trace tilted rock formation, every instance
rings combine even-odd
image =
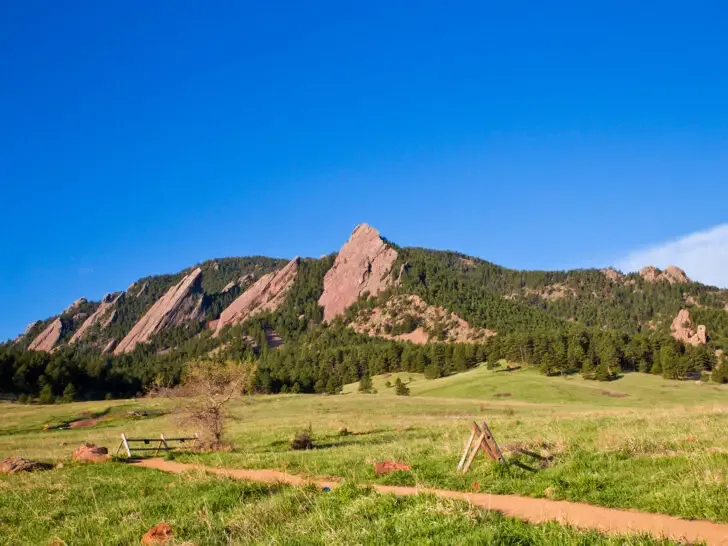
[[[73,302],[69,307],[64,310],[63,314],[66,314],[80,308],[81,305],[87,303],[87,299],[85,297],[81,297]]]
[[[283,302],[294,282],[298,269],[300,258],[296,257],[279,271],[269,273],[263,276],[228,306],[221,314],[215,325],[215,337],[222,328],[228,325],[239,323],[258,313],[276,310]]]
[[[371,310],[362,309],[350,325],[355,331],[373,336],[422,344],[433,341],[469,343],[467,342],[481,342],[497,333],[487,329],[471,327],[467,322],[457,315],[441,307],[430,306],[417,295],[399,295],[388,299],[384,305]],[[397,328],[401,328],[405,321],[410,321],[415,328],[408,332],[396,334]]]
[[[55,318],[43,332],[34,339],[28,347],[28,351],[41,351],[50,352],[58,342],[62,334],[63,326],[60,318]]]
[[[695,331],[693,325],[688,309],[681,309],[671,324],[671,335],[676,339],[684,343],[697,346],[707,343],[707,333],[705,325],[699,325]]]
[[[19,342],[26,337],[31,330],[40,322],[36,320],[29,324],[26,328],[23,333],[16,337],[14,341],[15,343]]]
[[[149,281],[145,281],[141,287],[136,294],[135,298],[136,297],[140,297],[143,293],[144,294],[147,289],[149,285]]]
[[[189,320],[193,320],[198,317],[201,307],[202,294],[197,293],[202,273],[201,268],[197,268],[184,277],[180,282],[173,286],[158,300],[154,304],[134,326],[114,350],[114,354],[120,354],[130,352],[140,343],[146,343],[154,335],[166,327],[172,325],[178,325]]]
[[[397,252],[383,241],[378,231],[366,224],[361,224],[353,230],[350,238],[342,247],[331,268],[324,277],[324,288],[318,304],[324,308],[324,320],[329,321],[345,311],[345,309],[357,301],[364,292],[375,295],[387,288],[391,284],[390,271],[398,256]]]
[[[671,284],[686,284],[692,282],[683,270],[673,265],[668,265],[664,272],[653,266],[647,266],[640,270],[639,274],[645,281],[653,283],[665,281]]]
[[[123,293],[119,293],[115,295],[107,293],[103,298],[99,306],[94,313],[87,318],[70,339],[69,344],[73,344],[79,341],[87,334],[91,327],[105,317],[106,319],[102,325],[103,328],[107,327],[113,319],[116,310],[112,310],[121,297]]]

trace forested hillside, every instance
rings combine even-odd
[[[384,239],[393,262],[377,262],[386,269],[383,279],[371,279],[372,267],[366,252],[351,247],[364,232],[355,230],[344,255],[363,262],[340,264],[337,275],[357,275],[378,293],[363,292],[345,311],[326,323],[321,303],[326,274],[336,266],[337,255],[298,261],[280,298],[268,300],[270,273],[281,270],[289,261],[262,257],[213,259],[174,274],[145,277],[132,284],[125,292],[107,295],[101,303],[79,300],[59,315],[37,323],[17,340],[0,346],[0,393],[45,401],[137,395],[154,386],[175,386],[187,361],[203,358],[258,360],[257,388],[262,392],[338,392],[341,386],[375,374],[402,370],[420,372],[431,378],[459,372],[482,362],[493,365],[503,358],[515,365],[536,365],[546,375],[580,373],[592,380],[612,380],[627,372],[658,374],[671,379],[695,378],[709,373],[715,381],[728,381],[728,369],[722,351],[728,348],[728,292],[690,281],[676,268],[663,274],[658,270],[623,275],[613,270],[517,271],[457,253],[395,246]],[[213,332],[221,313],[251,288],[262,301],[252,303],[253,314]],[[706,339],[688,343],[675,334],[673,320],[681,309],[688,311],[694,325],[705,325]],[[113,347],[133,330],[145,327],[147,333],[122,353],[112,354]],[[336,297],[337,286],[328,286],[327,302]],[[459,338],[447,332],[455,326],[461,326]],[[376,328],[361,327],[376,316]],[[402,307],[403,302],[421,302],[416,306]],[[419,328],[423,335],[406,337]],[[470,340],[468,332],[480,332]]]

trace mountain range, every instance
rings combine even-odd
[[[671,351],[685,357],[696,346],[704,355],[703,371],[709,371],[728,346],[728,291],[694,282],[677,266],[649,267],[627,275],[612,268],[563,271],[518,271],[456,252],[397,246],[367,224],[360,224],[336,254],[315,259],[295,257],[291,260],[263,257],[223,258],[206,261],[174,274],[150,276],[138,280],[122,292],[108,293],[98,302],[81,297],[57,315],[33,322],[21,336],[1,347],[14,359],[5,372],[5,382],[26,385],[28,380],[17,380],[19,353],[44,353],[45,366],[58,355],[70,360],[114,369],[120,366],[146,368],[134,387],[144,389],[154,373],[177,367],[177,362],[215,353],[263,358],[263,363],[285,359],[298,344],[338,332],[338,337],[354,336],[353,345],[386,344],[401,352],[414,352],[413,345],[445,345],[445,351],[466,351],[469,363],[479,358],[474,347],[490,347],[508,358],[529,355],[543,366],[543,357],[554,352],[554,361],[568,361],[569,336],[611,336],[624,369],[628,344],[646,339],[651,351],[649,366],[652,371],[656,355],[672,339]],[[266,387],[316,390],[315,385],[278,377]],[[544,351],[534,350],[538,336],[563,336],[563,352],[550,341]],[[576,369],[592,350],[595,367],[600,360],[597,350],[580,341]],[[348,377],[337,373],[338,382],[368,373],[375,367],[358,363]],[[49,385],[45,368],[29,380]],[[420,364],[426,366],[434,359],[425,357]],[[299,360],[294,366],[316,365]]]

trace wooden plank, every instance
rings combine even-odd
[[[158,438],[127,438],[127,442],[142,442],[147,443],[153,441],[158,441]],[[184,438],[164,438],[168,442],[173,441],[182,442],[191,441],[195,441],[199,438],[195,437],[186,437]]]
[[[466,459],[467,455],[470,450],[471,446],[476,434],[474,428],[471,432],[470,436],[465,445],[465,448],[461,458],[457,466],[457,470],[460,471]]]
[[[479,450],[485,436],[485,433],[481,433],[481,434],[476,442],[475,446],[467,460],[467,461],[462,471],[464,473],[466,473],[470,467],[473,461]]]
[[[122,441],[126,449],[128,457],[131,458],[132,454],[129,446],[128,441],[124,433],[121,434]]]
[[[491,458],[499,462],[505,462],[505,460],[500,449],[491,432],[485,420],[482,424],[482,428],[486,433],[487,437],[486,441],[489,449],[492,454]]]
[[[168,443],[167,445],[167,440],[162,432],[160,435],[161,441],[161,443],[165,446],[166,450],[170,451],[168,450],[170,449]]]

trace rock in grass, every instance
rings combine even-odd
[[[47,470],[53,468],[53,464],[42,463],[22,458],[23,457],[14,456],[6,459],[0,462],[0,473],[5,474],[12,474],[20,472],[31,472],[41,470]]]
[[[377,476],[381,476],[387,474],[397,471],[411,471],[411,466],[404,463],[392,461],[385,461],[374,464],[374,471]]]
[[[166,545],[172,538],[174,534],[172,527],[165,522],[160,522],[149,530],[141,539],[141,544],[144,546],[157,546]]]
[[[99,446],[89,443],[85,443],[75,450],[72,457],[74,461],[96,463],[108,461],[111,457],[108,453],[108,449],[105,447]]]

